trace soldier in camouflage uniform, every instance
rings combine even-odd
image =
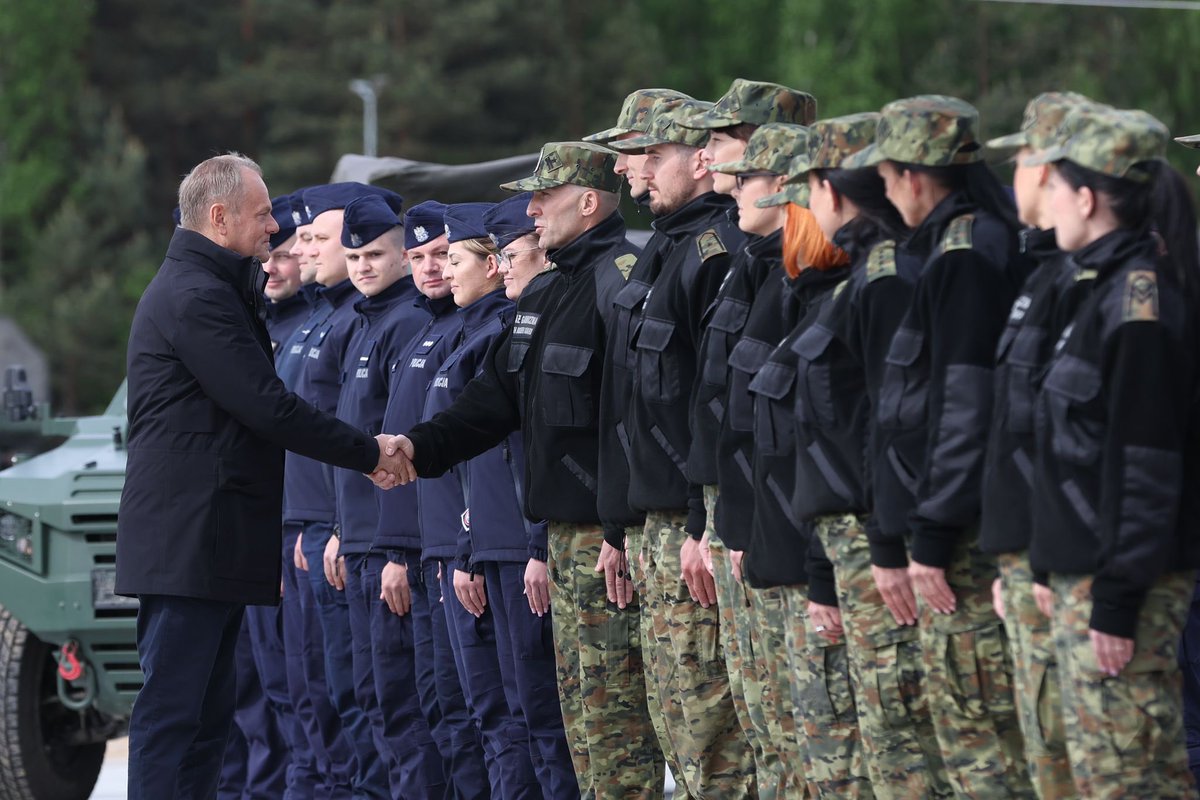
[[[1196,797],[1184,744],[1178,659],[1179,639],[1191,600],[1200,553],[1195,533],[1196,498],[1186,490],[1196,475],[1194,419],[1196,377],[1194,294],[1185,289],[1199,268],[1193,207],[1182,179],[1162,160],[1169,135],[1164,125],[1144,112],[1080,106],[1071,112],[1062,130],[1068,135],[1025,163],[1055,165],[1048,184],[1057,243],[1081,269],[1096,270],[1094,286],[1057,342],[1037,400],[1037,457],[1033,480],[1034,528],[1029,557],[1035,571],[1049,574],[1053,597],[1052,633],[1059,662],[1067,746],[1076,788],[1086,798]],[[1171,203],[1165,215],[1151,198],[1165,198]]]
[[[897,622],[910,625],[918,621],[930,711],[951,784],[959,795],[982,798],[1033,798],[1012,689],[1012,669],[1004,625],[993,609],[991,589],[997,563],[978,546],[983,461],[988,439],[994,353],[1009,310],[1027,270],[1017,248],[1018,220],[1005,192],[981,158],[977,110],[957,98],[927,95],[892,102],[883,108],[874,143],[843,161],[845,169],[876,165],[889,197],[912,232],[896,250],[899,265],[911,258],[916,272],[912,300],[897,329],[886,356],[877,400],[872,407],[873,438],[881,456],[873,460],[873,515],[867,532],[876,584]]]
[[[1035,451],[1032,413],[1041,373],[1064,326],[1069,322],[1080,302],[1090,293],[1094,273],[1081,271],[1057,248],[1045,190],[1051,169],[1048,165],[1026,166],[1025,161],[1052,142],[1068,111],[1089,100],[1070,92],[1045,92],[1028,103],[1020,131],[988,142],[988,149],[999,152],[1015,152],[1014,187],[1019,216],[1026,227],[1021,233],[1021,250],[1037,265],[1012,306],[998,350],[992,425],[984,476],[980,549],[998,556],[1000,600],[1013,660],[1015,693],[1033,786],[1042,800],[1077,797],[1067,758],[1056,657],[1048,619],[1037,607],[1028,555],[1032,524],[1030,459]]]
[[[728,221],[729,200],[713,193],[700,154],[708,132],[686,128],[681,121],[712,106],[688,100],[661,111],[645,135],[610,143],[621,152],[647,155],[641,174],[648,184],[656,235],[631,274],[629,283],[617,300],[617,344],[611,352],[632,375],[630,397],[609,396],[605,401],[624,408],[622,420],[630,448],[630,506],[647,514],[641,553],[647,590],[645,623],[648,682],[657,686],[651,701],[662,713],[666,742],[681,770],[676,776],[691,796],[751,796],[755,791],[752,753],[737,721],[719,637],[719,621],[710,578],[699,556],[704,522],[701,488],[688,483],[685,471],[690,442],[688,411],[703,310],[709,305],[727,269],[730,250],[740,242],[740,233]],[[701,586],[700,572],[709,578],[708,586]]]
[[[502,188],[535,193],[528,207],[552,267],[534,278],[522,292],[509,334],[450,408],[410,431],[413,462],[422,477],[439,475],[454,464],[488,449],[519,427],[526,451],[525,511],[528,518],[549,520],[548,553],[554,638],[560,678],[560,700],[583,798],[661,798],[664,766],[648,715],[636,598],[622,605],[607,602],[605,576],[595,569],[606,544],[597,511],[598,411],[606,337],[613,301],[637,252],[625,240],[625,224],[616,209],[619,181],[613,170],[615,154],[593,143],[564,142],[545,145],[534,174]]]
[[[782,650],[758,653],[751,640],[751,630],[762,628],[753,621],[753,604],[740,578],[740,558],[749,537],[748,514],[718,510],[717,440],[728,404],[728,357],[740,335],[745,318],[743,312],[772,271],[762,260],[752,269],[746,246],[737,251],[716,299],[705,312],[705,325],[699,348],[701,366],[692,395],[691,419],[692,447],[688,457],[688,479],[703,486],[706,527],[700,550],[711,557],[711,572],[721,617],[721,636],[734,704],[744,733],[754,750],[759,798],[770,800],[780,795],[780,780],[785,762],[779,750],[784,740],[777,732],[770,695],[769,676],[781,677],[787,670],[766,672],[761,666],[786,655]],[[704,151],[717,193],[733,194],[736,176],[712,169],[714,163],[741,160],[753,133],[767,123],[807,124],[815,117],[816,101],[811,95],[775,84],[737,79],[711,109],[683,121],[685,125],[710,132]]]

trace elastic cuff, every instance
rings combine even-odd
[[[1049,572],[1041,571],[1032,571],[1032,582],[1047,588],[1050,586],[1049,581]]]
[[[605,526],[603,533],[604,541],[612,547],[623,551],[625,546],[625,529],[621,526]]]
[[[691,538],[698,541],[702,538],[705,530],[706,522],[706,513],[702,506],[699,508],[689,508],[685,524],[685,531]]]
[[[882,568],[904,568],[908,566],[908,558],[905,544],[902,539],[878,539],[868,541],[872,564]]]
[[[835,582],[828,580],[823,576],[810,576],[808,587],[808,597],[811,601],[825,606],[838,607],[838,601]]]
[[[389,549],[385,551],[387,559],[390,563],[407,564],[406,554],[403,550],[395,549]]]
[[[912,560],[923,565],[933,567],[946,569],[952,561],[955,547],[955,542],[951,539],[936,538],[918,533],[913,537],[912,548]]]
[[[531,547],[528,549],[528,553],[531,559],[543,562],[547,562],[548,557],[547,549]]]
[[[1118,606],[1110,602],[1094,600],[1089,625],[1091,629],[1110,635],[1128,639],[1135,639],[1140,607]]]

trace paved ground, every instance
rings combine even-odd
[[[109,743],[104,764],[96,787],[90,800],[126,800],[127,772],[127,739],[120,739]],[[676,785],[668,772],[666,783],[666,799],[670,800]]]

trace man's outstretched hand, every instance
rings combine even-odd
[[[386,490],[410,483],[417,478],[416,471],[412,463],[412,458],[415,452],[411,441],[403,435],[393,436],[381,434],[376,437],[380,452],[379,463],[368,477],[380,488]]]

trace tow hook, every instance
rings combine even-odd
[[[78,657],[79,645],[78,641],[71,639],[63,643],[58,660],[58,674],[64,680],[70,682],[78,680],[83,674],[84,668]]]

